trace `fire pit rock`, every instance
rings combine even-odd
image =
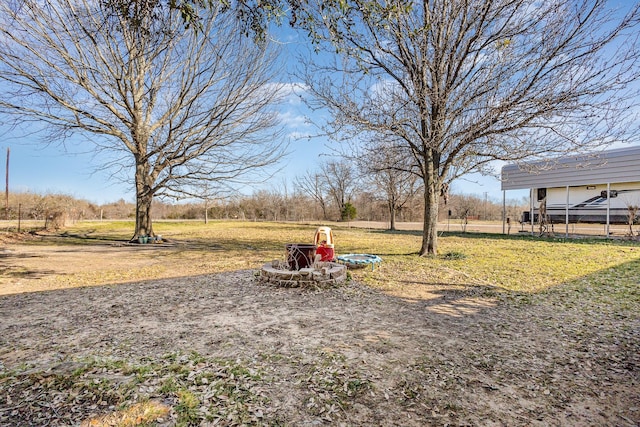
[[[261,269],[258,277],[258,281],[263,284],[271,284],[283,287],[297,287],[326,288],[338,286],[346,282],[347,276],[347,269],[345,265],[332,262],[318,262],[309,267],[296,270],[291,270],[287,264],[279,261],[274,261],[264,265]]]

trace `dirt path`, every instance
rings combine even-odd
[[[153,398],[172,406],[172,414],[157,425],[173,425],[181,407],[175,403],[181,394],[168,388],[165,380],[176,362],[193,370],[178,379],[197,397],[203,421],[214,406],[225,415],[220,424],[239,424],[243,413],[245,424],[290,425],[469,425],[498,426],[601,425],[632,426],[640,424],[638,324],[621,318],[620,323],[581,318],[579,311],[558,310],[552,304],[507,302],[481,289],[430,288],[433,299],[410,301],[387,296],[355,283],[339,288],[314,292],[258,285],[249,269],[228,273],[115,285],[0,296],[0,425],[20,425],[45,420],[50,425],[64,425],[114,410],[120,403]],[[112,390],[127,386],[119,401],[104,389],[99,400],[82,400],[78,383],[64,386],[59,394],[45,384],[61,384],[61,377],[107,381]],[[138,372],[139,379],[131,383],[131,370],[104,360],[151,366],[155,372]],[[231,364],[243,367],[243,375],[220,370]],[[224,393],[212,384],[234,384]]]

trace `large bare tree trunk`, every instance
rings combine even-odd
[[[423,232],[422,245],[419,256],[436,255],[437,253],[437,230],[439,203],[439,191],[438,180],[426,178],[425,180],[424,203],[424,209]]]
[[[148,165],[145,163],[138,163],[136,167],[135,182],[136,180],[136,220],[134,236],[132,238],[132,242],[141,236],[153,236],[151,213],[151,209],[153,197],[152,187],[153,183],[149,177],[148,172]]]
[[[396,228],[396,210],[395,203],[391,201],[388,203],[390,218],[390,230],[395,232]]]

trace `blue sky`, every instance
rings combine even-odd
[[[9,186],[10,192],[61,193],[88,200],[98,204],[113,202],[123,199],[130,202],[135,202],[135,194],[133,188],[111,178],[107,171],[99,171],[100,162],[88,153],[80,153],[71,145],[67,151],[57,146],[43,146],[38,136],[31,135],[25,136],[0,128],[2,137],[0,148],[0,168],[4,173],[7,147],[11,149]],[[318,133],[318,129],[309,122],[309,118],[316,122],[322,122],[321,112],[311,112],[298,96],[304,92],[287,76],[283,76],[283,80],[291,87],[295,88],[280,107],[281,120],[290,141],[290,155],[279,164],[283,169],[268,181],[253,188],[257,189],[280,190],[285,182],[289,182],[289,192],[293,188],[290,184],[295,177],[303,175],[307,170],[315,170],[320,161],[336,152],[338,146],[322,137],[307,137]],[[497,202],[503,200],[499,181],[496,177],[472,175],[454,182],[451,189],[453,193],[474,194],[482,198],[486,192],[488,198]],[[286,63],[288,70],[295,67],[295,53],[298,49],[306,47],[308,43],[304,37],[289,30],[284,30],[276,34],[286,54]],[[507,198],[520,198],[526,196],[526,192],[512,192],[507,193]],[[496,163],[496,168],[502,166]]]

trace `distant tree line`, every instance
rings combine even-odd
[[[380,192],[368,190],[354,191],[344,204],[325,195],[326,199],[323,204],[299,188],[291,189],[284,185],[278,189],[256,191],[250,195],[236,195],[223,200],[173,203],[157,200],[153,202],[152,215],[155,220],[201,220],[210,219],[260,221],[341,221],[354,220],[390,222],[390,217],[388,201]],[[11,193],[8,216],[4,205],[0,210],[2,218],[30,220],[53,224],[55,228],[85,220],[135,220],[135,203],[120,200],[105,204],[97,204],[65,194],[42,194],[25,192]],[[450,194],[447,205],[442,204],[440,220],[502,220],[502,203],[496,200],[486,199],[479,196]],[[422,196],[418,194],[411,197],[396,211],[396,222],[422,222]],[[522,211],[527,209],[527,200],[509,200],[507,204],[507,216],[516,222]]]

